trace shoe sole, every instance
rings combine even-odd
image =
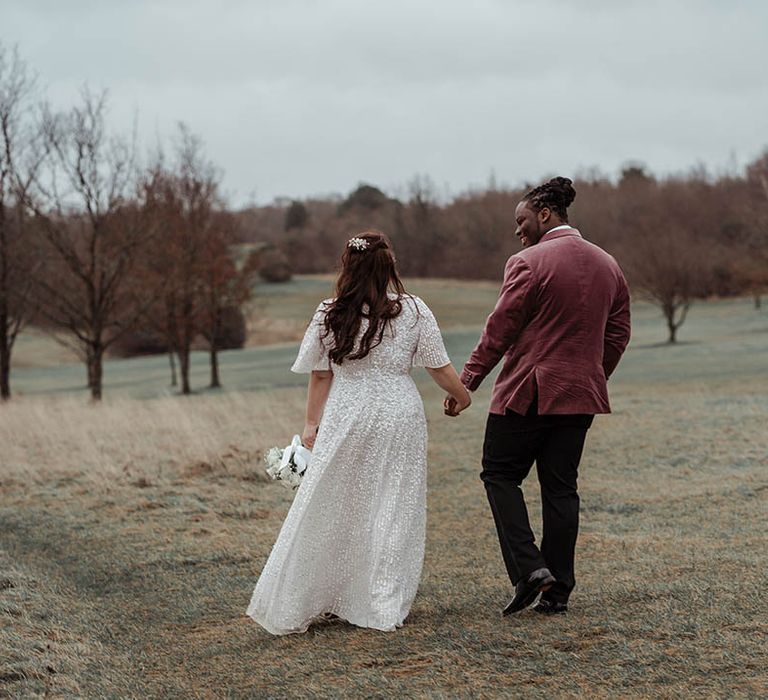
[[[538,613],[538,614],[547,616],[564,615],[567,613],[567,610],[544,610],[536,608],[534,608],[534,612]]]
[[[556,581],[553,576],[551,579],[547,579],[537,588],[532,590],[530,594],[525,598],[523,600],[519,607],[518,607],[513,610],[507,610],[506,608],[502,611],[502,615],[505,617],[523,610],[531,605],[536,599],[539,594],[549,590]]]

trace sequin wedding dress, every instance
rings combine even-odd
[[[331,367],[322,325],[324,302],[318,308],[306,332],[292,372],[333,369],[333,379],[309,467],[253,593],[246,613],[273,635],[305,632],[312,621],[324,614],[333,614],[358,626],[390,631],[402,625],[414,600],[422,568],[425,538],[427,429],[423,403],[409,372],[413,365],[438,368],[450,363],[438,327],[430,308],[417,297],[404,296],[401,313],[386,326],[382,341],[362,360],[347,360]]]

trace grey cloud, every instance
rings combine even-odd
[[[210,156],[226,170],[226,185],[240,202],[254,189],[261,202],[278,194],[300,195],[348,189],[364,178],[394,188],[419,171],[456,190],[485,181],[493,168],[501,181],[516,184],[552,172],[594,166],[613,172],[628,158],[641,158],[660,172],[680,171],[702,160],[716,166],[727,161],[732,150],[741,160],[755,156],[766,142],[760,118],[768,109],[765,72],[768,50],[762,36],[768,20],[768,3],[705,0],[608,2],[604,0],[438,2],[310,0],[199,2],[30,2],[4,8],[0,41],[14,43],[38,70],[54,101],[63,106],[73,100],[84,80],[97,88],[109,86],[114,122],[124,128],[137,108],[145,138],[168,133],[181,118],[205,139]]]

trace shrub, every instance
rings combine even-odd
[[[222,308],[215,346],[218,350],[237,349],[244,347],[247,337],[247,326],[245,316],[240,308],[233,306]]]
[[[358,188],[347,197],[338,207],[338,213],[342,214],[355,209],[369,210],[370,211],[378,209],[386,205],[390,200],[381,190],[373,186],[365,184],[360,184]]]
[[[293,229],[301,229],[305,227],[309,220],[309,214],[304,204],[298,201],[293,201],[286,212],[284,226],[284,231],[289,231]]]
[[[149,329],[137,328],[128,332],[116,341],[110,348],[110,354],[117,357],[125,358],[166,353],[169,349],[167,339],[160,333]]]
[[[271,248],[263,253],[261,257],[261,267],[259,271],[260,276],[266,281],[274,283],[285,282],[291,279],[292,275],[292,269],[287,257],[284,253],[276,248]]]

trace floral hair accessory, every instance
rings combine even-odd
[[[353,248],[359,251],[366,250],[369,246],[369,242],[365,239],[358,237],[352,237],[348,242],[348,247]]]

